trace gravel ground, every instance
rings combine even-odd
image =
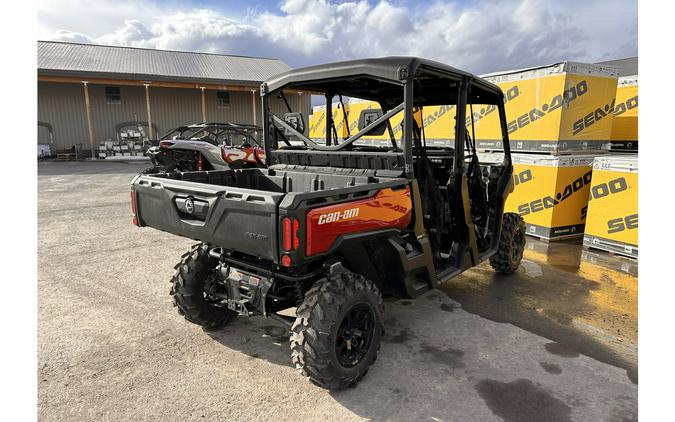
[[[287,332],[274,322],[260,318],[240,319],[218,332],[207,333],[179,317],[170,303],[168,280],[180,255],[194,242],[130,223],[129,182],[142,165],[121,163],[47,162],[39,164],[38,192],[39,250],[38,291],[38,411],[40,420],[117,420],[356,420],[509,421],[532,420],[561,421],[637,420],[636,350],[637,280],[587,267],[596,264],[547,262],[546,251],[529,250],[524,266],[510,279],[495,279],[485,264],[459,277],[441,291],[431,291],[417,300],[385,303],[385,338],[376,363],[357,388],[331,393],[311,385],[291,367]],[[616,328],[627,333],[618,342]]]

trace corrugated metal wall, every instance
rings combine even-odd
[[[108,139],[116,139],[116,125],[123,122],[134,121],[147,121],[146,105],[144,87],[132,86],[120,86],[121,103],[117,104],[107,104],[105,94],[105,85],[89,85],[89,92],[92,116],[92,121],[94,136],[94,143],[97,148],[99,142]],[[88,137],[83,144],[88,145]]]
[[[49,123],[53,125],[54,146],[55,150],[62,150],[78,143],[87,144],[88,137],[87,132],[86,111],[82,84],[59,84],[38,82],[38,121]],[[41,138],[46,131],[38,131]],[[39,139],[40,143],[49,143],[44,139]]]
[[[58,151],[66,149],[77,143],[83,143],[83,152],[89,152],[89,146],[83,85],[77,84],[38,82],[38,120],[52,124],[54,128],[54,148]],[[89,84],[95,147],[101,141],[116,137],[116,124],[128,121],[147,121],[145,93],[144,87],[128,86],[120,86],[121,104],[106,104],[105,86]],[[161,134],[177,126],[201,122],[202,118],[201,103],[201,93],[200,89],[162,88],[150,86],[150,95],[152,119]],[[251,91],[230,91],[230,106],[218,108],[216,91],[208,90],[205,93],[206,117],[209,122],[228,122],[253,123],[252,96]],[[307,125],[311,108],[309,95],[288,94],[287,98],[294,112],[300,105]],[[271,102],[273,112],[282,116],[287,110],[282,100],[273,98]],[[256,90],[256,120],[260,125],[261,99]],[[39,143],[44,141],[43,131],[38,131]]]
[[[157,125],[160,135],[177,126],[186,125],[201,122],[202,118],[201,113],[201,92],[197,89],[166,88],[150,87],[149,90],[153,123]]]

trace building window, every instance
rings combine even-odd
[[[227,91],[216,91],[217,101],[217,106],[218,108],[222,108],[229,107],[230,105],[230,93]]]
[[[121,96],[120,87],[112,86],[106,86],[105,89],[106,103],[109,104],[120,104],[121,102]]]

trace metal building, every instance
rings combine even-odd
[[[291,69],[284,62],[274,59],[176,51],[45,41],[38,41],[38,144],[52,144],[52,152],[60,152],[81,143],[84,155],[93,150],[103,141],[116,138],[119,124],[126,122],[141,122],[147,129],[150,140],[177,126],[201,122],[227,122],[259,124],[261,109],[259,91],[260,83],[269,77]],[[309,119],[311,97],[300,92],[287,92],[286,96],[294,112],[299,110]],[[288,110],[279,98],[270,105],[279,113]]]

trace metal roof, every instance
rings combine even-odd
[[[619,75],[620,77],[638,75],[638,57],[631,57],[627,58],[600,62],[596,63],[598,64],[612,66],[621,69]]]
[[[178,81],[227,84],[238,83],[249,85],[256,85],[272,76],[290,69],[288,65],[276,59],[214,54],[102,45],[44,41],[38,41],[38,74],[56,76],[97,77],[142,80]]]

